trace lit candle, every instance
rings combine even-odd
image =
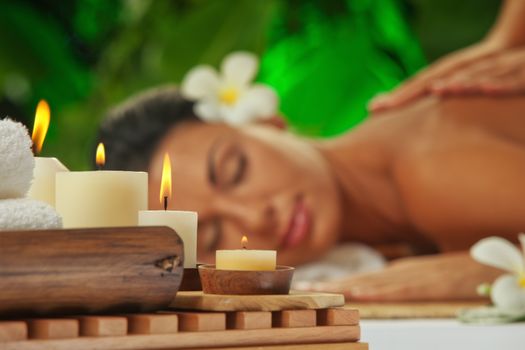
[[[58,159],[50,157],[35,157],[34,179],[28,193],[28,197],[37,200],[43,201],[54,207],[55,205],[55,175],[59,172],[67,172],[68,170]],[[41,151],[43,144],[50,122],[50,109],[48,104],[45,100],[41,100],[38,104],[35,115],[35,119],[32,136],[33,144],[33,154],[38,155]]]
[[[168,202],[171,198],[172,191],[171,178],[171,162],[167,152],[164,157],[160,191],[160,201],[165,210],[144,210],[139,212],[139,226],[167,226],[173,228],[182,240],[184,245],[184,268],[196,268],[197,242],[197,234],[198,216],[196,212],[188,211],[181,211],[167,210]]]
[[[248,241],[246,236],[243,236],[241,242],[243,249],[233,250],[220,250],[216,251],[216,269],[223,270],[241,270],[258,271],[275,270],[276,266],[276,250],[248,250],[246,247]]]
[[[125,226],[138,226],[137,216],[138,211],[147,208],[148,186],[148,174],[144,172],[118,171],[108,171],[99,170],[95,171],[56,173],[56,209],[63,219],[64,228],[106,227]],[[97,166],[101,169],[105,162],[104,146],[101,142],[97,148],[96,160]]]

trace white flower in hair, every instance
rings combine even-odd
[[[496,308],[505,314],[516,315],[525,315],[525,234],[521,233],[519,237],[523,252],[521,251],[509,241],[499,237],[491,237],[483,239],[474,245],[470,251],[472,257],[478,262],[507,271],[508,273],[503,275],[496,280],[492,286],[490,293],[492,301]]]
[[[194,112],[201,119],[211,122],[223,122],[233,125],[238,125],[273,117],[277,113],[278,97],[275,91],[267,85],[252,83],[258,70],[259,63],[256,55],[246,52],[235,52],[226,56],[222,61],[220,74],[212,66],[200,65],[190,70],[185,76],[181,85],[181,91],[184,97],[195,101]]]

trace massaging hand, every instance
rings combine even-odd
[[[401,106],[427,94],[435,94],[439,95],[446,94],[479,93],[491,95],[505,93],[521,93],[525,91],[525,73],[524,62],[525,48],[521,47],[516,49],[508,48],[493,41],[486,41],[453,53],[439,60],[410,79],[388,94],[379,96],[371,101],[369,108],[370,112],[377,112]]]
[[[426,68],[405,82],[388,94],[378,96],[369,103],[369,112],[377,112],[401,106],[414,100],[420,97],[431,93],[437,89],[443,89],[442,82],[449,82],[459,76],[461,77],[464,70],[480,64],[485,64],[501,51],[502,47],[493,41],[486,41],[453,53],[446,56],[440,59],[435,63]]]
[[[311,290],[342,293],[348,300],[363,301],[417,301],[475,299],[480,298],[476,293],[476,288],[480,283],[491,282],[502,272],[494,269],[487,268],[473,261],[467,253],[449,253],[432,256],[408,258],[397,260],[380,272],[364,274],[335,282],[312,283],[307,289]]]
[[[430,88],[432,93],[440,95],[484,94],[487,95],[508,95],[525,93],[525,48],[505,51],[473,63],[466,67],[461,71],[449,76],[436,81]]]

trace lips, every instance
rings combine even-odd
[[[311,217],[309,212],[305,205],[304,201],[300,197],[296,202],[292,215],[285,234],[282,240],[281,247],[286,248],[292,248],[297,246],[305,239],[309,232],[311,224]]]

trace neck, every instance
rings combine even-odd
[[[380,143],[359,142],[359,139],[353,137],[353,133],[349,133],[344,136],[333,140],[321,142],[315,145],[327,160],[341,189],[343,208],[343,239],[362,242],[370,244],[381,244],[394,239],[393,235],[396,231],[407,229],[402,222],[406,222],[399,201],[399,196],[390,172],[388,158],[384,153]]]

